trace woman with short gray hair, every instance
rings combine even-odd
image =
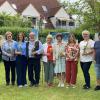
[[[83,86],[83,89],[89,89],[90,87],[90,77],[89,70],[93,60],[93,52],[94,42],[91,38],[90,40],[90,32],[86,30],[85,29],[82,33],[83,41],[81,41],[79,45],[80,49],[80,62],[82,70],[84,75],[85,83]]]

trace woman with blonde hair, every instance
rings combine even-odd
[[[6,82],[7,87],[10,83],[10,70],[11,72],[11,82],[13,86],[15,83],[15,59],[16,61],[15,52],[15,46],[16,42],[12,39],[12,33],[10,32],[6,32],[5,36],[6,40],[5,41],[2,45],[2,57],[4,64],[5,68]]]
[[[67,87],[66,87],[67,89],[70,85],[72,88],[75,88],[76,81],[77,75],[77,66],[79,55],[79,46],[77,42],[76,43],[76,39],[74,35],[75,34],[71,34],[69,37],[67,46],[66,47],[66,79]]]
[[[45,81],[47,85],[48,86],[52,86],[53,84],[54,73],[54,69],[53,56],[53,50],[52,39],[53,39],[52,35],[48,35],[46,39],[46,43],[44,44],[43,45],[43,52],[44,50],[43,57],[44,71],[45,77]]]

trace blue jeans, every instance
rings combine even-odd
[[[92,63],[92,61],[88,62],[80,62],[81,66],[84,76],[86,86],[90,87],[90,77],[89,70]]]
[[[95,64],[96,77],[96,79],[100,80],[100,64]]]

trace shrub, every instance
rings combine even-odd
[[[20,32],[24,32],[26,37],[31,30],[31,28],[27,28],[17,27],[0,27],[0,35],[6,35],[4,34],[8,31],[11,31],[13,34],[14,39],[16,39],[17,34]]]
[[[41,40],[45,41],[44,40],[49,33],[52,32],[59,32],[57,33],[62,32],[69,32],[67,30],[61,29],[45,29],[40,33],[39,37],[44,39]],[[81,30],[74,30],[68,33],[72,33],[75,34],[76,38],[77,40],[78,38],[79,43],[82,39],[82,35],[81,35],[83,30],[79,29]],[[94,38],[94,33],[96,32],[89,31],[91,32],[90,36],[93,40]]]
[[[4,13],[0,13],[0,25],[1,27],[5,26],[10,27],[31,27],[32,26],[32,22],[31,19],[24,18],[19,15],[18,14],[14,16],[10,16],[9,14]]]
[[[24,32],[26,37],[27,35],[28,37],[28,35],[32,28],[28,28],[18,27],[0,27],[0,34],[3,35],[8,31],[11,31],[13,33],[14,39],[16,39],[16,35],[21,32]],[[51,32],[59,32],[57,33],[62,32],[69,32],[67,30],[61,29],[43,29],[39,34],[40,41],[41,40],[44,42],[47,35]],[[77,31],[73,31],[69,33],[74,33],[79,42],[82,40],[81,31],[77,32],[79,31],[75,32]],[[93,40],[94,37],[94,33],[91,33],[90,35]]]

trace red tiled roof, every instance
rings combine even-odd
[[[51,8],[49,13],[49,17],[51,17],[55,15],[59,10],[61,7],[60,5],[59,7]]]
[[[61,7],[57,0],[6,0],[10,2],[8,3],[11,3],[12,5],[12,3],[16,5],[17,6],[17,10],[19,13],[23,12],[24,9],[30,4],[32,4],[37,10],[41,15],[47,17],[54,16],[56,13],[60,8]],[[47,13],[43,11],[42,6],[46,6],[48,11]]]
[[[15,4],[17,8],[17,12],[20,13],[29,5],[29,0],[6,0],[11,4]]]
[[[0,0],[0,4],[1,6],[4,1],[8,1],[11,5],[14,4],[16,5],[17,9],[15,10],[19,13],[22,13],[25,8],[28,8],[26,7],[30,4],[32,4],[40,14],[41,16],[45,17],[45,18],[48,22],[49,19],[47,18],[54,16],[58,11],[61,7],[58,1],[56,0]],[[47,12],[44,12],[42,6],[46,6],[47,10]],[[50,27],[54,27],[50,24],[52,23],[47,24],[50,26],[48,27],[52,26]]]
[[[0,7],[5,1],[7,0],[0,0]]]

